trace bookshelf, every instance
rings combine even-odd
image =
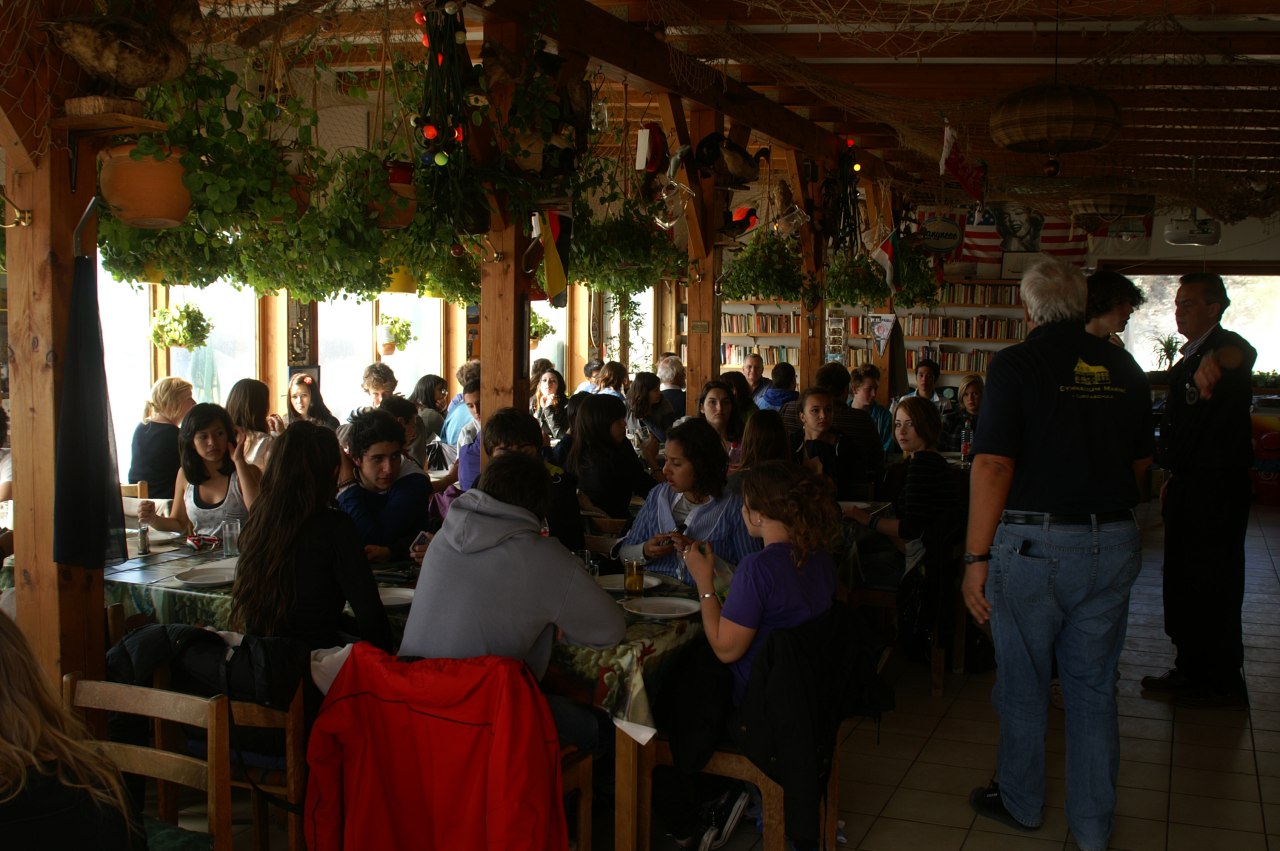
[[[1014,281],[974,279],[948,280],[941,287],[939,304],[934,308],[912,311],[900,319],[906,349],[908,373],[913,373],[919,360],[929,358],[938,362],[944,375],[956,376],[972,373],[985,373],[993,356],[1004,347],[1023,341],[1027,331],[1018,282]]]

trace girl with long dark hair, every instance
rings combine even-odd
[[[288,387],[288,397],[289,401],[286,421],[290,424],[302,420],[309,420],[332,430],[337,430],[339,422],[324,402],[317,379],[308,373],[298,373],[291,378]]]
[[[391,651],[391,631],[356,526],[348,515],[333,507],[341,454],[334,432],[311,422],[300,422],[290,426],[277,442],[275,460],[262,481],[261,491],[240,536],[240,554],[232,594],[234,627],[255,635],[293,637],[305,642],[313,649],[342,645],[361,637]],[[354,621],[342,613],[349,602],[354,613]]]
[[[578,479],[578,490],[587,496],[595,506],[614,519],[630,518],[630,501],[633,495],[645,497],[660,479],[656,441],[648,443],[646,460],[640,461],[626,437],[626,406],[619,398],[605,394],[592,394],[580,401],[574,426],[572,446],[567,459],[567,467]]]
[[[265,383],[251,378],[238,380],[232,387],[227,398],[226,409],[234,425],[240,432],[246,458],[261,470],[265,470],[270,453],[272,440],[284,427],[283,420],[277,415],[270,412],[270,389]]]
[[[637,373],[627,394],[627,430],[637,435],[642,443],[650,434],[658,441],[665,441],[667,431],[675,421],[675,414],[670,404],[661,393],[661,381],[655,373],[642,371]]]
[[[563,376],[555,368],[547,367],[538,377],[530,403],[529,411],[538,421],[545,436],[550,439],[560,439],[568,432],[569,424],[566,409],[567,400]]]
[[[139,521],[161,530],[209,536],[216,535],[225,520],[245,520],[258,493],[262,472],[246,459],[241,437],[226,410],[216,404],[202,403],[193,407],[184,420],[179,432],[181,467],[175,482],[172,509],[169,517],[157,516],[153,500],[141,500],[138,509]]]

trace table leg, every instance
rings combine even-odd
[[[636,851],[638,816],[638,790],[640,751],[640,744],[620,728],[615,728],[615,851]]]

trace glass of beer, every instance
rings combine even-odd
[[[645,575],[644,560],[629,559],[624,561],[624,589],[626,598],[636,598],[643,597]]]

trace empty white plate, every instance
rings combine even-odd
[[[384,607],[388,609],[404,608],[410,606],[413,599],[414,589],[397,587],[380,587],[378,591]]]
[[[661,619],[670,619],[684,617],[700,611],[700,601],[676,597],[651,597],[647,598],[623,600],[622,606],[625,610],[648,618]]]
[[[208,567],[191,569],[173,576],[186,587],[197,588],[213,588],[233,584],[235,572],[233,567]]]

